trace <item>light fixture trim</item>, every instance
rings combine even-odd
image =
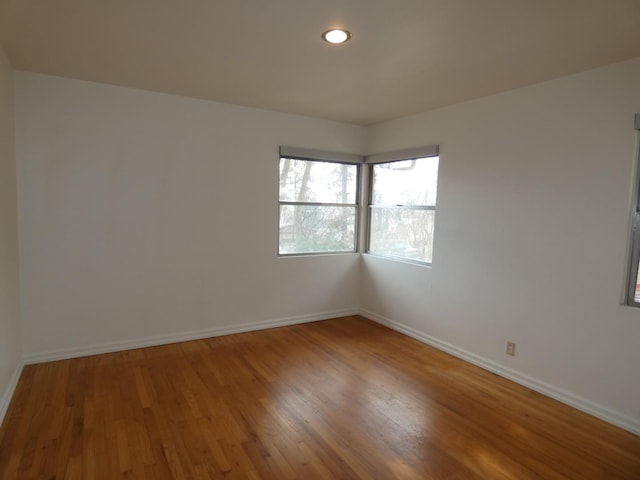
[[[347,30],[339,28],[335,28],[326,31],[322,33],[321,38],[325,41],[332,44],[341,44],[346,42],[352,38],[352,34]]]

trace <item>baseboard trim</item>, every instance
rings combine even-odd
[[[0,399],[0,427],[2,426],[3,422],[16,388],[24,366],[24,362],[20,362],[16,367],[8,385],[5,391]]]
[[[465,350],[370,311],[362,309],[360,315],[380,324],[413,338],[417,340],[498,375],[508,379],[584,412],[623,429],[640,436],[640,421],[629,416],[615,411],[558,387],[512,369]]]
[[[228,326],[223,326],[181,333],[148,337],[139,339],[99,344],[85,347],[75,347],[28,354],[22,358],[25,365],[61,360],[134,349],[168,344],[198,339],[234,334],[292,325],[306,323],[359,314],[359,310],[350,309],[348,310],[340,310],[261,321]]]
[[[460,348],[366,309],[355,310],[351,309],[288,317],[230,326],[224,326],[182,333],[149,337],[131,341],[114,342],[82,347],[54,350],[25,355],[15,371],[9,385],[0,401],[0,426],[7,411],[24,365],[53,361],[174,343],[178,342],[267,329],[312,322],[359,314],[371,320],[484,369],[552,398],[637,435],[640,435],[640,421],[619,412],[612,410],[573,393],[512,369]]]

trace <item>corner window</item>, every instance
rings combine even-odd
[[[288,255],[355,252],[357,248],[358,198],[359,164],[313,158],[297,158],[293,155],[288,155],[281,149],[279,172],[279,255]],[[315,155],[331,157],[336,155],[317,153]],[[350,158],[350,155],[340,155]]]
[[[431,265],[433,258],[433,245],[436,207],[439,158],[436,154],[430,156],[390,161],[378,162],[370,166],[369,218],[368,253],[392,257]]]

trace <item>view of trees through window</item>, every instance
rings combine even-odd
[[[337,161],[288,157],[284,155],[280,158],[279,171],[279,254],[286,255],[321,253],[356,252],[358,216],[359,174],[360,164]],[[424,263],[432,264],[439,156],[427,156],[422,158],[374,163],[369,166],[370,181],[367,252]]]
[[[372,183],[369,223],[369,252],[384,255],[388,255],[431,264],[432,262],[439,156],[375,164],[371,167]]]
[[[358,166],[353,164],[337,163],[287,158],[280,158],[279,199],[280,203],[279,236],[279,254],[293,254],[339,252],[354,252],[356,248],[357,199],[358,183]]]

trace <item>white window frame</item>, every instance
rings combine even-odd
[[[626,282],[625,303],[630,306],[640,307],[640,302],[635,300],[636,285],[638,281],[638,273],[640,261],[640,134],[637,133],[636,148],[636,161],[635,165],[636,171],[636,176],[634,188],[634,195],[631,214],[631,227],[629,255],[628,277]],[[635,114],[635,130],[640,132],[640,114]]]
[[[364,157],[360,155],[295,147],[281,146],[279,152],[278,163],[283,159],[343,164],[344,165],[353,165],[357,167],[356,190],[356,194],[355,203],[300,202],[298,201],[282,201],[278,192],[278,238],[277,242],[278,256],[283,257],[288,257],[318,255],[328,255],[354,253],[359,253],[359,239],[361,210],[360,205],[362,169],[361,166],[364,161]],[[315,251],[306,252],[280,253],[280,210],[283,205],[304,206],[325,206],[329,207],[334,206],[355,208],[354,237],[353,248],[349,250]]]
[[[433,254],[431,263],[400,255],[395,255],[376,252],[370,250],[371,236],[372,212],[374,208],[380,207],[389,208],[389,207],[406,209],[421,210],[427,210],[436,211],[436,205],[419,205],[415,206],[399,205],[377,205],[373,204],[373,187],[374,175],[373,170],[375,165],[410,160],[415,160],[432,157],[440,157],[439,145],[428,146],[375,154],[366,157],[365,163],[369,165],[368,173],[367,192],[366,239],[365,252],[369,254],[394,260],[428,266],[432,266],[433,262]]]

